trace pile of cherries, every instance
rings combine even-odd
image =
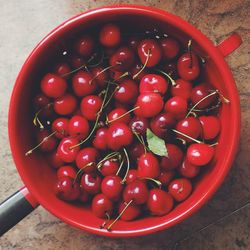
[[[30,155],[37,148],[45,154],[50,164],[57,172],[54,192],[58,198],[68,202],[91,204],[93,214],[105,220],[101,227],[110,230],[118,219],[128,221],[148,215],[162,216],[170,212],[174,206],[188,198],[193,190],[192,178],[196,177],[206,165],[210,163],[214,157],[217,138],[220,132],[220,120],[217,115],[220,104],[229,102],[221,93],[202,80],[201,74],[205,64],[203,59],[192,50],[191,41],[183,46],[178,40],[156,30],[140,33],[126,33],[116,24],[109,23],[101,27],[95,35],[86,33],[77,38],[62,54],[51,68],[49,73],[44,74],[40,83],[40,92],[33,98],[35,132],[37,145],[25,154]],[[148,145],[149,133],[153,144]]]

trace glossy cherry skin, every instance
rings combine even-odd
[[[123,108],[116,108],[112,110],[107,116],[107,122],[110,124],[121,123],[128,124],[130,122],[131,118],[130,114],[129,113],[125,115],[123,115],[129,111]]]
[[[192,164],[186,159],[184,159],[183,163],[179,166],[178,171],[182,176],[188,178],[192,178],[198,175],[200,171],[200,168],[199,167]]]
[[[183,98],[178,96],[175,96],[171,98],[166,102],[165,107],[164,107],[166,112],[169,112],[173,114],[177,119],[185,117],[185,116],[187,112],[187,100]]]
[[[95,95],[91,95],[83,98],[80,105],[82,115],[88,120],[91,121],[95,121],[98,113],[100,111],[102,104],[102,100],[99,96]]]
[[[106,24],[101,30],[99,36],[99,40],[102,45],[106,47],[115,47],[119,45],[120,44],[121,36],[120,28],[116,25],[111,23],[110,24]]]
[[[199,75],[200,71],[199,61],[197,56],[192,52],[191,51],[192,61],[189,53],[185,53],[181,56],[179,58],[177,64],[177,68],[179,76],[183,79],[189,81],[195,80]]]
[[[120,102],[120,103],[129,104],[134,103],[138,94],[138,85],[133,80],[129,79],[124,79],[119,85],[117,90],[114,95],[114,99]]]
[[[151,92],[158,93],[162,95],[163,95],[167,92],[168,86],[168,84],[164,77],[161,76],[156,74],[146,74],[141,80],[139,89],[140,93],[146,93]]]
[[[101,189],[102,193],[108,197],[110,199],[116,201],[120,198],[121,193],[123,189],[122,180],[119,176],[114,175],[112,176],[106,176],[102,181],[101,185]]]
[[[168,189],[169,192],[175,200],[179,202],[183,201],[188,198],[192,191],[192,186],[191,181],[185,178],[178,178],[180,179],[175,179],[169,184]]]
[[[123,123],[114,123],[116,124],[111,124],[108,130],[107,139],[107,143],[109,148],[116,151],[122,149],[122,148],[131,144],[133,139],[133,135],[131,131],[127,125]]]
[[[176,168],[181,165],[183,158],[184,155],[182,151],[179,147],[174,144],[166,144],[167,151],[168,153],[168,157],[162,157],[161,160],[160,165],[162,169],[167,170],[172,170]]]
[[[97,87],[97,84],[95,80],[91,80],[93,79],[93,75],[89,72],[86,72],[82,70],[80,70],[74,74],[72,80],[72,85],[74,93],[79,97],[83,97],[94,93]]]
[[[93,147],[88,147],[81,149],[78,153],[76,157],[76,164],[78,168],[83,170],[83,172],[88,173],[94,172],[96,170],[96,166],[97,160],[99,155],[97,150]],[[90,164],[91,163],[93,164]]]
[[[158,178],[158,179],[162,184],[164,186],[168,185],[169,183],[173,178],[175,174],[176,173],[172,170],[168,170],[168,171],[163,170],[163,172],[162,170]]]
[[[148,67],[153,67],[157,65],[160,62],[162,53],[161,48],[157,41],[152,39],[146,39],[141,41],[137,48],[138,55],[142,64],[144,65],[146,62],[148,57],[149,57],[148,61],[146,65]]]
[[[69,121],[68,129],[70,136],[77,136],[79,140],[83,140],[84,139],[88,136],[89,132],[89,124],[87,120],[83,117],[78,115],[73,115]]]
[[[149,128],[149,123],[147,119],[146,118],[138,117],[134,116],[136,117],[132,118],[129,124],[130,128],[131,128],[132,132],[140,135],[145,135],[146,133],[147,128]]]
[[[211,140],[215,138],[220,132],[220,127],[221,127],[219,118],[215,116],[201,116],[200,115],[199,120],[202,126],[202,137],[206,140]]]
[[[77,40],[74,46],[77,53],[84,57],[88,57],[92,54],[94,47],[95,43],[93,37],[88,34],[84,34]]]
[[[181,120],[177,123],[176,128],[177,131],[181,132],[186,135],[195,139],[199,137],[200,136],[202,132],[202,128],[201,124],[197,118],[193,117],[188,117],[186,118]],[[188,142],[192,142],[192,140],[184,136],[178,134],[178,137],[183,139]]]
[[[69,126],[69,119],[61,117],[53,121],[52,126],[52,130],[53,132],[57,131],[56,132],[55,136],[60,139],[64,138],[64,137],[68,136],[69,132],[68,134]]]
[[[62,179],[66,176],[67,177],[71,177],[69,178],[75,179],[76,177],[76,170],[70,165],[63,165],[65,166],[61,166],[57,171],[57,175],[58,179]]]
[[[50,155],[49,154],[47,158],[50,165],[52,167],[56,169],[57,169],[62,166],[64,165],[64,163],[59,156],[60,155],[56,152],[58,151],[56,151],[52,152]]]
[[[172,196],[166,192],[160,189],[155,188],[150,190],[149,195],[147,202],[147,206],[149,210],[152,215],[162,216],[169,213],[172,209],[174,204],[174,201]]]
[[[65,80],[61,77],[57,75],[49,73],[47,73],[43,78],[40,85],[42,93],[46,95],[47,97],[56,98],[63,96],[65,93],[67,88],[67,84]]]
[[[109,64],[114,67],[112,68],[117,71],[124,72],[130,69],[133,65],[135,61],[135,57],[134,53],[132,49],[128,47],[121,47],[110,57]]]
[[[159,163],[156,157],[151,153],[146,153],[142,155],[141,156],[138,161],[138,177],[141,178],[157,178],[160,174],[160,170]]]
[[[158,136],[159,137],[163,138],[167,136],[168,130],[173,127],[176,123],[176,121],[173,114],[169,113],[162,113],[158,115],[157,116],[152,118],[150,122],[150,127],[154,134]]]
[[[107,143],[107,139],[108,129],[106,128],[101,128],[96,131],[96,133],[95,138],[94,138],[92,143],[95,148],[101,150],[106,150],[108,147]]]
[[[36,133],[37,144],[43,142],[39,147],[39,149],[43,152],[49,152],[53,151],[56,147],[57,145],[57,141],[55,137],[54,136],[50,136],[51,132],[50,134],[47,130],[41,130]]]
[[[95,195],[95,196],[92,201],[92,207],[91,205],[92,211],[95,215],[96,216],[100,218],[107,218],[107,213],[110,217],[112,215],[113,211],[113,202],[103,194],[102,193]]]
[[[138,161],[138,159],[139,159],[141,155],[145,153],[145,150],[142,144],[141,143],[138,143],[134,144],[130,147],[129,152],[130,157],[136,161]]]
[[[89,200],[90,196],[81,186],[80,189],[80,194],[78,198],[78,199],[81,203],[85,203]]]
[[[55,98],[54,106],[54,110],[57,114],[62,115],[69,115],[74,112],[77,107],[77,100],[74,95],[69,94],[65,94],[65,95],[56,99]]]
[[[101,177],[98,175],[94,173],[84,173],[81,179],[81,185],[84,190],[89,194],[93,195],[99,193],[101,188]]]
[[[108,72],[102,67],[100,66],[98,66],[93,68],[92,67],[91,72],[93,76],[93,78],[97,84],[99,86],[103,88],[104,87],[107,85],[108,76]]]
[[[187,160],[192,164],[198,166],[202,166],[207,164],[211,161],[213,157],[215,152],[213,147],[209,146],[208,144],[200,143],[194,143],[189,146],[187,150]]]
[[[168,37],[160,40],[160,45],[162,49],[163,55],[163,59],[168,60],[174,59],[178,54],[180,50],[180,46],[177,40],[169,37]]]
[[[124,190],[123,193],[123,197],[124,201],[128,203],[129,202],[132,200],[133,200],[133,204],[141,205],[140,204],[146,203],[149,193],[148,189],[146,185],[143,181],[139,180],[136,180],[128,184],[127,185]]]
[[[35,108],[35,110],[40,110],[40,109],[45,107],[46,106],[50,103],[50,99],[46,96],[44,94],[40,93],[41,94],[38,94],[34,97],[33,102],[33,104]]]
[[[141,213],[141,207],[137,205],[132,202],[126,209],[122,214],[120,218],[121,220],[126,221],[131,221],[137,218]],[[123,202],[121,203],[120,204],[118,208],[118,212],[119,214],[123,211],[127,204]]]
[[[127,183],[131,183],[137,179],[138,175],[138,171],[135,169],[130,169],[128,172],[126,179],[126,183],[129,184]]]
[[[63,63],[57,63],[54,67],[54,73],[58,75],[59,76],[64,77],[64,74],[66,78],[66,76],[71,70],[70,66],[68,65],[70,64],[65,63],[61,62]]]
[[[70,163],[74,161],[78,152],[80,149],[80,147],[78,146],[71,148],[71,147],[76,145],[79,144],[79,140],[77,138],[67,137],[65,138],[63,138],[58,146],[57,151],[58,154],[61,160],[65,162]]]
[[[66,176],[65,177],[58,180],[54,188],[54,191],[57,197],[60,199],[67,201],[72,201],[77,200],[80,194],[80,187],[78,183],[74,182],[75,181],[71,178]]]
[[[176,85],[171,86],[171,92],[172,96],[178,96],[185,99],[189,99],[191,95],[192,88],[192,84],[188,81],[182,79],[179,79],[175,80]]]
[[[157,115],[162,109],[164,104],[163,101],[162,97],[159,94],[155,93],[146,93],[144,94],[140,94],[137,99],[137,101],[135,105],[135,107],[140,107],[135,110],[134,111],[135,115],[142,117],[149,118]]]
[[[115,175],[117,173],[119,166],[117,159],[113,158],[109,159],[108,159],[102,162],[102,163],[99,170],[103,176],[108,176]]]

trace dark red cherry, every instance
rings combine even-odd
[[[188,81],[182,79],[179,79],[175,80],[176,85],[171,86],[171,92],[172,96],[178,96],[185,99],[189,99],[191,95],[192,88],[192,84]]]
[[[156,157],[151,153],[146,153],[142,155],[141,156],[138,161],[138,177],[141,178],[157,178],[160,174],[160,170],[159,163]]]
[[[129,154],[136,162],[140,157],[141,155],[145,153],[145,151],[144,146],[140,143],[135,143],[137,144],[133,144],[130,148]]]
[[[59,156],[60,155],[56,152],[58,151],[56,151],[52,152],[49,156],[48,154],[48,161],[51,167],[55,168],[56,169],[57,169],[63,165],[64,165],[64,163]]]
[[[129,124],[130,128],[131,128],[132,132],[140,135],[145,135],[146,133],[147,128],[149,128],[149,123],[147,119],[142,117],[138,117],[134,116],[136,117],[132,118]]]
[[[128,124],[130,122],[131,118],[130,114],[125,114],[129,111],[123,108],[116,108],[114,109],[110,112],[109,113],[107,116],[107,122],[110,124],[121,123]]]
[[[176,39],[167,37],[160,40],[160,44],[162,49],[163,55],[163,59],[168,60],[174,59],[178,54],[180,50],[180,46],[177,40]]]
[[[64,138],[64,137],[68,136],[69,132],[69,120],[66,118],[60,117],[53,121],[52,126],[52,130],[53,132],[57,131],[56,132],[55,136],[60,139]]]
[[[180,174],[184,177],[188,178],[192,178],[198,175],[200,171],[200,168],[199,167],[194,165],[190,163],[189,163],[187,159],[184,159],[183,163],[179,166],[178,170]]]
[[[80,189],[80,194],[78,198],[78,199],[81,203],[85,203],[89,200],[90,196],[81,186]]]
[[[76,177],[76,170],[70,165],[63,165],[65,166],[61,166],[57,171],[57,175],[58,179],[62,179],[66,176],[67,177],[71,177],[69,178],[75,179]]]
[[[68,130],[68,131],[71,136],[77,136],[79,140],[83,140],[84,139],[88,136],[89,132],[89,124],[87,120],[83,117],[79,115],[73,115],[69,121]]]
[[[103,67],[99,66],[98,66],[93,68],[92,67],[91,71],[93,78],[98,85],[99,86],[103,88],[104,87],[107,85],[108,75],[108,73]]]
[[[162,67],[163,71],[170,75],[171,77],[175,79],[175,77],[176,79],[178,75],[177,70],[177,66],[175,61],[173,61],[165,63]]]
[[[158,178],[158,179],[162,184],[164,186],[168,185],[169,183],[173,178],[175,174],[176,173],[172,170],[166,170],[168,171],[163,170],[163,172],[162,170]]]
[[[116,174],[118,170],[119,166],[117,159],[113,158],[109,159],[108,159],[102,162],[100,166],[100,171],[103,176],[107,176],[116,175]]]
[[[121,220],[126,221],[131,221],[137,218],[141,213],[141,207],[135,204],[131,203],[122,214],[120,217]],[[121,203],[120,204],[118,210],[119,214],[121,214],[121,213],[125,208],[127,204],[128,203],[123,202]]]
[[[101,189],[102,193],[108,197],[110,199],[116,201],[120,198],[120,195],[122,191],[123,187],[122,183],[122,179],[118,176],[115,175],[111,176],[107,176],[103,178],[101,185]]]
[[[86,63],[86,62],[83,58],[83,57],[77,55],[73,55],[69,58],[69,62],[71,66],[73,69],[77,69],[84,66]]]
[[[64,77],[64,75],[67,75],[70,71],[71,73],[71,69],[69,65],[70,64],[65,63],[61,62],[63,63],[57,63],[54,67],[54,73],[59,76]]]
[[[101,44],[107,47],[115,47],[119,45],[120,44],[121,36],[120,28],[117,25],[113,24],[109,23],[111,24],[106,24],[101,30],[99,36],[99,40]]]
[[[101,188],[101,177],[95,173],[84,173],[81,179],[81,185],[84,190],[89,194],[93,195],[99,193]]]
[[[183,98],[178,96],[175,96],[171,98],[166,102],[165,107],[164,107],[166,112],[169,112],[173,114],[177,119],[185,117],[185,116],[187,112],[187,100]]]
[[[77,40],[74,46],[77,53],[84,57],[89,57],[92,53],[95,45],[94,40],[92,36],[88,34],[84,34]]]
[[[77,100],[74,95],[69,94],[65,94],[65,95],[56,99],[55,98],[54,106],[54,110],[57,114],[62,115],[68,115],[74,112],[77,107]]]
[[[40,93],[41,94],[37,94],[34,99],[33,102],[35,109],[36,110],[40,110],[40,109],[45,107],[46,106],[50,103],[50,99],[46,96],[44,94]]]
[[[82,100],[80,106],[82,115],[88,120],[93,121],[95,121],[98,113],[100,111],[102,104],[102,100],[99,96],[95,95],[91,95],[89,96],[85,96]]]
[[[144,66],[140,63],[137,63],[131,68],[130,73],[132,76],[137,76],[133,78],[135,79],[133,80],[139,81],[147,74],[148,74],[147,68],[142,69],[143,67]]]
[[[130,169],[128,172],[126,179],[126,183],[128,184],[131,183],[137,179],[138,175],[138,171],[135,169]]]
[[[214,116],[201,116],[200,115],[199,120],[202,126],[202,135],[205,140],[209,140],[213,139],[219,134],[221,125],[220,126],[220,121],[218,117]]]
[[[41,130],[36,133],[37,144],[42,143],[39,147],[39,149],[43,152],[49,152],[53,151],[56,147],[57,145],[57,141],[55,137],[53,136],[49,136],[52,134],[45,130]]]
[[[131,38],[130,36],[128,40],[128,44],[133,50],[137,51],[137,46],[139,45],[140,41],[140,39],[139,38],[135,36],[131,36]]]
[[[113,202],[103,194],[102,193],[95,195],[95,196],[92,201],[92,211],[94,214],[96,216],[100,218],[107,218],[107,214],[109,216],[111,216],[113,212]]]
[[[101,150],[106,150],[108,148],[107,143],[107,137],[108,129],[106,128],[101,128],[96,131],[96,133],[95,138],[94,138],[92,143],[95,148]]]

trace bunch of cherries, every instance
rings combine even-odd
[[[97,35],[84,34],[76,39],[70,49],[65,50],[59,60],[41,80],[39,93],[33,98],[34,116],[33,122],[35,126],[37,145],[25,154],[29,155],[37,148],[47,155],[49,163],[58,173],[54,191],[58,198],[68,202],[78,202],[91,205],[93,213],[105,221],[100,227],[110,230],[118,219],[129,221],[146,215],[162,216],[170,212],[174,206],[188,198],[193,188],[191,180],[199,174],[201,169],[212,161],[215,153],[216,140],[220,131],[220,121],[217,115],[220,104],[229,102],[219,91],[214,89],[207,83],[201,81],[201,70],[205,67],[204,60],[192,50],[190,40],[186,49],[178,40],[156,30],[143,33],[122,34],[120,26],[109,23],[99,29]],[[151,138],[151,145],[147,142]],[[111,223],[111,218],[116,218]]]

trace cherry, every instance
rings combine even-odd
[[[83,172],[88,173],[94,172],[96,169],[96,165],[98,156],[99,156],[98,152],[95,148],[91,147],[87,147],[82,149],[78,152],[78,153],[76,157],[76,164],[78,168],[83,170]]]
[[[128,40],[128,44],[133,50],[137,51],[137,48],[140,42],[139,38],[135,36],[131,36],[131,38],[130,36]]]
[[[57,75],[49,73],[48,73],[42,78],[40,88],[41,86],[42,93],[46,95],[47,97],[56,98],[63,96],[65,93],[67,88],[67,84],[65,80],[61,77]]]
[[[62,115],[68,115],[72,113],[73,113],[77,106],[77,101],[75,97],[73,95],[69,94],[65,94],[65,95],[56,99],[55,100],[54,105],[54,109],[57,114]]]
[[[95,45],[93,37],[88,34],[84,34],[77,40],[74,46],[77,53],[84,57],[89,57],[92,53]]]
[[[78,200],[82,202],[82,203],[86,203],[89,199],[89,195],[81,186],[80,188],[80,197],[79,195]]]
[[[130,169],[128,172],[126,179],[126,183],[128,184],[131,183],[137,179],[138,175],[138,171],[135,169]]]
[[[156,157],[151,153],[146,153],[142,155],[141,156],[138,161],[138,177],[143,178],[157,178],[160,174],[160,170],[159,163]]]
[[[74,146],[78,144],[79,144],[79,140],[76,138],[67,137],[62,139],[57,149],[58,156],[59,156],[62,161],[69,163],[74,161],[78,152],[80,148],[79,146]]]
[[[111,176],[107,176],[103,178],[101,185],[101,189],[102,193],[108,197],[110,199],[116,201],[120,198],[120,195],[122,191],[123,187],[122,183],[122,179],[118,176],[115,175]]]
[[[200,168],[190,163],[189,162],[187,159],[184,159],[183,163],[179,166],[178,170],[180,174],[184,177],[188,178],[192,178],[198,175],[200,170]]]
[[[58,180],[54,188],[54,191],[57,197],[63,200],[68,201],[73,201],[77,199],[79,197],[80,193],[80,188],[78,183],[74,183],[72,178],[65,176],[65,177]]]
[[[57,141],[54,136],[50,136],[51,134],[46,130],[41,130],[37,132],[36,138],[38,143],[41,144],[39,147],[42,152],[49,152],[53,151],[56,147],[57,145]]]
[[[185,116],[187,112],[187,103],[186,99],[183,98],[178,96],[175,96],[171,98],[166,102],[165,107],[164,107],[166,112],[170,112],[171,113],[177,118],[179,118]]]
[[[90,72],[86,72],[82,70],[80,70],[74,74],[72,80],[72,85],[74,93],[79,97],[83,97],[94,93],[97,87],[97,84],[95,78],[93,81],[93,76]]]
[[[133,65],[135,61],[135,56],[133,50],[128,47],[121,47],[110,57],[109,64],[117,71],[123,72],[131,68]]]
[[[185,200],[191,194],[192,190],[192,186],[191,181],[185,178],[181,178],[173,180],[170,184],[169,183],[168,190],[169,192],[176,201],[180,202]]]
[[[130,74],[133,76],[137,75],[135,76],[137,77],[133,77],[134,80],[138,80],[139,82],[147,73],[148,75],[148,73],[144,66],[140,63],[136,63],[130,70]]]
[[[107,116],[107,121],[109,124],[122,123],[128,124],[131,119],[131,117],[127,110],[123,108],[116,108],[112,110]]]
[[[99,96],[95,95],[91,95],[89,96],[85,96],[82,100],[80,106],[82,115],[88,120],[93,121],[95,121],[98,113],[100,111],[102,104],[103,101],[102,100]]]
[[[165,72],[173,78],[175,78],[173,79],[177,78],[178,73],[177,72],[177,66],[175,62],[168,62],[164,64],[163,67],[163,71]]]
[[[166,80],[162,76],[155,74],[147,74],[141,79],[140,84],[140,89],[139,87],[140,93],[147,93],[151,92],[158,93],[162,95],[163,95],[167,92],[168,86],[168,84]]]
[[[161,48],[157,41],[156,41],[152,39],[145,39],[140,42],[137,48],[138,55],[140,59],[141,63],[147,67],[153,67],[157,65],[160,62],[162,53]]]
[[[174,144],[166,144],[167,152],[168,152],[168,156],[166,157],[162,157],[160,163],[161,168],[162,168],[165,170],[171,170],[176,168],[182,163],[183,157],[184,155],[182,151],[179,147]]]
[[[132,203],[125,209],[127,203],[122,202],[124,203],[120,203],[118,210],[119,214],[121,214],[120,219],[124,221],[131,221],[137,218],[141,213],[141,207],[137,205]],[[123,209],[124,211],[122,214]]]
[[[122,148],[131,144],[133,139],[133,136],[131,131],[127,125],[123,123],[113,123],[115,124],[111,124],[108,130],[107,137],[107,143],[109,148],[116,151]]]
[[[120,29],[117,25],[110,23],[111,24],[106,24],[101,30],[99,35],[99,39],[101,44],[107,47],[115,47],[119,45],[120,44],[121,36]]]
[[[168,185],[169,183],[173,178],[175,174],[176,173],[172,170],[164,171],[165,170],[161,171],[160,175],[159,175],[158,179],[162,184],[164,186]]]
[[[56,169],[57,169],[63,165],[64,163],[60,158],[58,152],[56,151],[52,152],[48,157],[48,161],[50,165],[51,166]]]
[[[202,132],[202,128],[201,124],[197,118],[193,117],[188,117],[178,122],[176,126],[176,130],[190,137],[195,139],[199,137],[200,136]],[[191,142],[192,140],[184,136],[180,135],[177,136],[183,139],[188,142]]]
[[[113,202],[103,194],[102,193],[95,195],[95,196],[92,201],[92,211],[95,215],[96,216],[100,218],[106,218],[108,215],[109,217],[112,215],[113,211]]]
[[[129,152],[131,157],[136,161],[140,158],[141,155],[145,153],[145,149],[143,145],[140,143],[135,143],[137,144],[133,144],[130,148],[130,151]]]
[[[166,137],[168,130],[173,127],[176,123],[176,121],[172,113],[162,113],[158,115],[157,116],[152,118],[150,122],[150,127],[154,134],[162,138]]]
[[[159,216],[162,216],[169,213],[172,210],[174,203],[173,197],[171,195],[164,191],[163,190],[154,188],[150,190],[149,195],[147,202],[147,206],[151,214]]]
[[[102,162],[100,166],[100,169],[99,169],[102,175],[105,176],[115,175],[117,172],[119,168],[119,163],[118,165],[117,159],[113,158],[109,159],[108,159]]]
[[[97,130],[96,133],[95,137],[92,143],[95,148],[101,150],[106,150],[108,146],[107,147],[107,142],[106,137],[107,139],[108,129],[106,128],[101,128]]]
[[[176,85],[171,86],[171,92],[172,96],[178,96],[185,99],[189,99],[191,95],[192,88],[192,84],[188,81],[182,79],[179,79],[175,80]]]
[[[47,107],[45,106],[49,105],[50,101],[50,99],[46,96],[43,94],[37,94],[34,99],[33,102],[35,109],[36,110],[40,110],[42,108]]]
[[[93,76],[93,78],[100,88],[101,87],[105,87],[107,84],[108,77],[108,73],[103,67],[99,66],[93,68],[92,67],[91,72]]]
[[[119,84],[118,89],[115,93],[113,98],[121,103],[128,104],[134,103],[138,94],[138,87],[134,80],[129,79],[125,79]]]
[[[64,75],[70,74],[68,73],[72,71],[71,70],[70,66],[66,63],[57,63],[54,68],[54,73],[58,75],[59,76],[64,77]]]
[[[158,114],[162,109],[164,104],[162,98],[159,94],[155,93],[147,93],[143,94],[140,94],[137,99],[137,101],[135,105],[135,107],[140,107],[134,111],[135,115],[138,116],[147,118],[148,117],[152,117]]]
[[[73,55],[69,58],[69,62],[71,66],[75,69],[77,69],[84,66],[86,64],[85,60],[81,57],[77,55]]]
[[[61,166],[57,171],[57,175],[58,179],[62,179],[66,176],[67,177],[71,177],[69,178],[75,179],[76,177],[76,171],[73,167],[69,165],[64,165],[66,166]]]
[[[95,173],[85,173],[81,178],[81,185],[84,190],[89,194],[93,195],[99,193],[101,188],[101,177]]]
[[[219,134],[220,130],[220,121],[218,117],[214,116],[201,116],[200,115],[199,120],[202,126],[202,135],[205,140],[209,140],[213,139]]]
[[[180,45],[179,45],[178,41],[172,38],[167,37],[160,40],[160,44],[162,49],[163,54],[163,58],[166,60],[170,60],[174,58],[178,55],[180,49]]]
[[[66,118],[60,117],[53,121],[52,126],[52,130],[53,132],[56,131],[55,136],[60,139],[64,138],[64,137],[68,136],[68,134],[69,120]]]
[[[132,132],[140,135],[145,135],[146,133],[147,128],[149,128],[149,123],[147,119],[142,117],[138,117],[134,116],[136,117],[132,118],[129,124],[130,128],[131,128]]]
[[[89,124],[87,120],[83,117],[79,115],[73,115],[69,121],[68,127],[68,131],[71,137],[72,136],[77,136],[79,140],[83,140],[84,139],[88,136],[89,132]]]
[[[133,199],[133,203],[139,205],[144,203],[147,201],[149,193],[148,189],[145,183],[141,180],[136,180],[128,184],[127,185],[124,190],[123,193],[123,198],[125,202],[129,202]]]
[[[187,150],[187,160],[192,164],[196,166],[202,166],[208,164],[212,159],[214,155],[214,149],[213,147],[203,143],[194,143],[189,146]]]

